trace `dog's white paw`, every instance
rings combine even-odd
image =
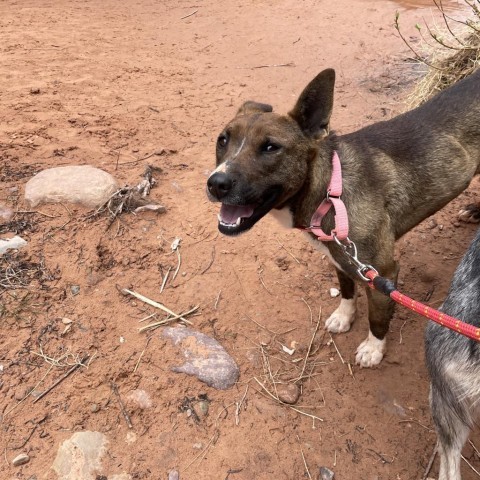
[[[386,350],[386,340],[384,339],[381,340],[376,338],[370,331],[367,339],[362,342],[359,346],[356,353],[356,363],[362,367],[369,368],[378,365],[381,361],[383,357]]]
[[[325,326],[328,331],[332,333],[340,333],[347,332],[350,328],[355,318],[356,304],[356,299],[344,299],[342,298],[339,306],[331,315],[326,321]]]

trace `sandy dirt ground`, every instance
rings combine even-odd
[[[206,201],[205,181],[214,164],[215,138],[243,101],[250,99],[271,103],[279,113],[290,110],[302,88],[323,68],[335,67],[337,79],[333,127],[342,134],[399,113],[416,72],[392,24],[398,9],[406,37],[418,45],[415,23],[432,17],[428,1],[396,3],[378,0],[184,1],[128,1],[2,0],[0,10],[0,200],[18,212],[8,233],[17,232],[30,243],[17,258],[30,277],[28,288],[1,290],[0,343],[0,479],[56,479],[51,467],[60,443],[77,431],[103,431],[110,443],[97,479],[124,472],[136,479],[166,479],[170,469],[177,469],[182,480],[280,480],[317,479],[320,465],[334,470],[337,479],[400,480],[421,479],[435,444],[428,404],[428,389],[423,350],[425,320],[400,308],[396,312],[388,339],[388,353],[379,368],[361,369],[354,365],[354,351],[367,333],[365,294],[360,297],[358,318],[349,333],[332,337],[320,329],[304,362],[319,316],[322,323],[338,304],[328,291],[337,285],[333,268],[295,231],[282,230],[274,220],[266,217],[250,232],[236,239],[217,234],[216,206]],[[165,206],[168,213],[125,214],[107,230],[107,218],[87,219],[88,210],[74,205],[47,205],[31,210],[23,203],[24,185],[32,175],[49,166],[91,164],[112,173],[122,185],[137,183],[147,163],[162,168],[150,197]],[[402,265],[399,282],[406,293],[439,307],[454,270],[477,227],[457,224],[455,214],[480,191],[476,180],[464,194],[398,242],[397,255]],[[176,359],[158,333],[138,333],[139,321],[156,310],[118,291],[127,286],[178,311],[201,305],[193,327],[218,339],[242,370],[238,385],[227,391],[213,390],[195,379],[169,371]],[[303,391],[296,407],[308,416],[276,403],[261,388],[257,380],[272,389],[271,378],[281,386],[297,381]],[[110,386],[114,382],[124,400],[134,388],[148,392],[154,404],[145,410],[126,402],[134,429],[129,429]],[[88,369],[80,368],[37,403],[29,392],[43,391],[70,368],[64,365],[87,354],[94,357]],[[196,421],[181,406],[207,394],[210,412]],[[166,272],[177,268],[178,256],[170,249],[173,239],[180,238],[181,267],[176,278],[159,291]],[[32,458],[25,466],[12,467],[12,459],[23,451]],[[463,455],[479,470],[480,460],[470,444]],[[463,462],[464,480],[478,476]],[[297,348],[291,357],[281,345]],[[60,366],[50,364],[67,353]],[[439,470],[436,460],[430,476]],[[65,317],[73,321],[66,330]]]

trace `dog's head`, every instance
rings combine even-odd
[[[335,77],[335,71],[328,68],[315,77],[301,94],[294,108],[289,114],[284,116],[274,113],[271,106],[251,101],[244,103],[233,120],[229,123],[218,137],[216,149],[216,168],[207,181],[207,193],[210,200],[222,203],[218,227],[221,232],[227,235],[235,235],[248,230],[273,208],[281,208],[300,191],[306,180],[310,162],[315,158],[322,139],[328,134],[329,122],[333,105],[333,93]]]

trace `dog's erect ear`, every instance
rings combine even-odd
[[[321,72],[309,83],[300,96],[293,110],[289,114],[299,125],[302,130],[308,135],[315,138],[322,138],[328,134],[329,127],[329,123],[333,107],[333,101],[335,77],[335,71],[332,69],[326,69]]]
[[[240,108],[237,113],[237,116],[241,115],[245,115],[257,113],[269,113],[273,111],[273,107],[267,104],[259,103],[252,101],[246,101]]]

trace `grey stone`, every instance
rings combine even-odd
[[[6,250],[13,249],[18,249],[23,247],[27,245],[27,241],[18,236],[14,236],[13,238],[2,240],[0,240],[0,255],[2,255],[8,251]]]
[[[319,480],[333,480],[335,475],[333,471],[332,471],[326,467],[320,467],[320,476]]]
[[[72,295],[75,296],[79,294],[80,292],[80,286],[76,285],[72,285],[71,288]]]
[[[61,444],[52,467],[58,476],[58,480],[93,480],[97,471],[101,468],[101,459],[106,451],[107,438],[99,432],[84,431],[86,432],[77,432]]]
[[[180,479],[179,472],[175,470],[171,470],[168,475],[168,480],[178,480]]]
[[[239,369],[235,362],[218,342],[212,338],[202,333],[193,330],[189,328],[179,327],[166,327],[162,333],[162,337],[171,339],[174,345],[178,347],[186,360],[183,365],[172,367],[172,371],[179,373],[184,373],[195,376],[201,381],[214,388],[222,390],[227,389],[233,386],[239,377]]]
[[[20,466],[25,464],[28,463],[30,459],[29,455],[25,453],[21,453],[13,459],[12,464],[15,466]]]
[[[85,166],[75,166],[57,167],[44,170],[33,177],[27,183],[25,189],[25,200],[33,207],[43,203],[78,203],[88,207],[94,208],[99,206],[106,202],[114,192],[118,189],[118,185],[113,177],[105,171],[87,165]]]

